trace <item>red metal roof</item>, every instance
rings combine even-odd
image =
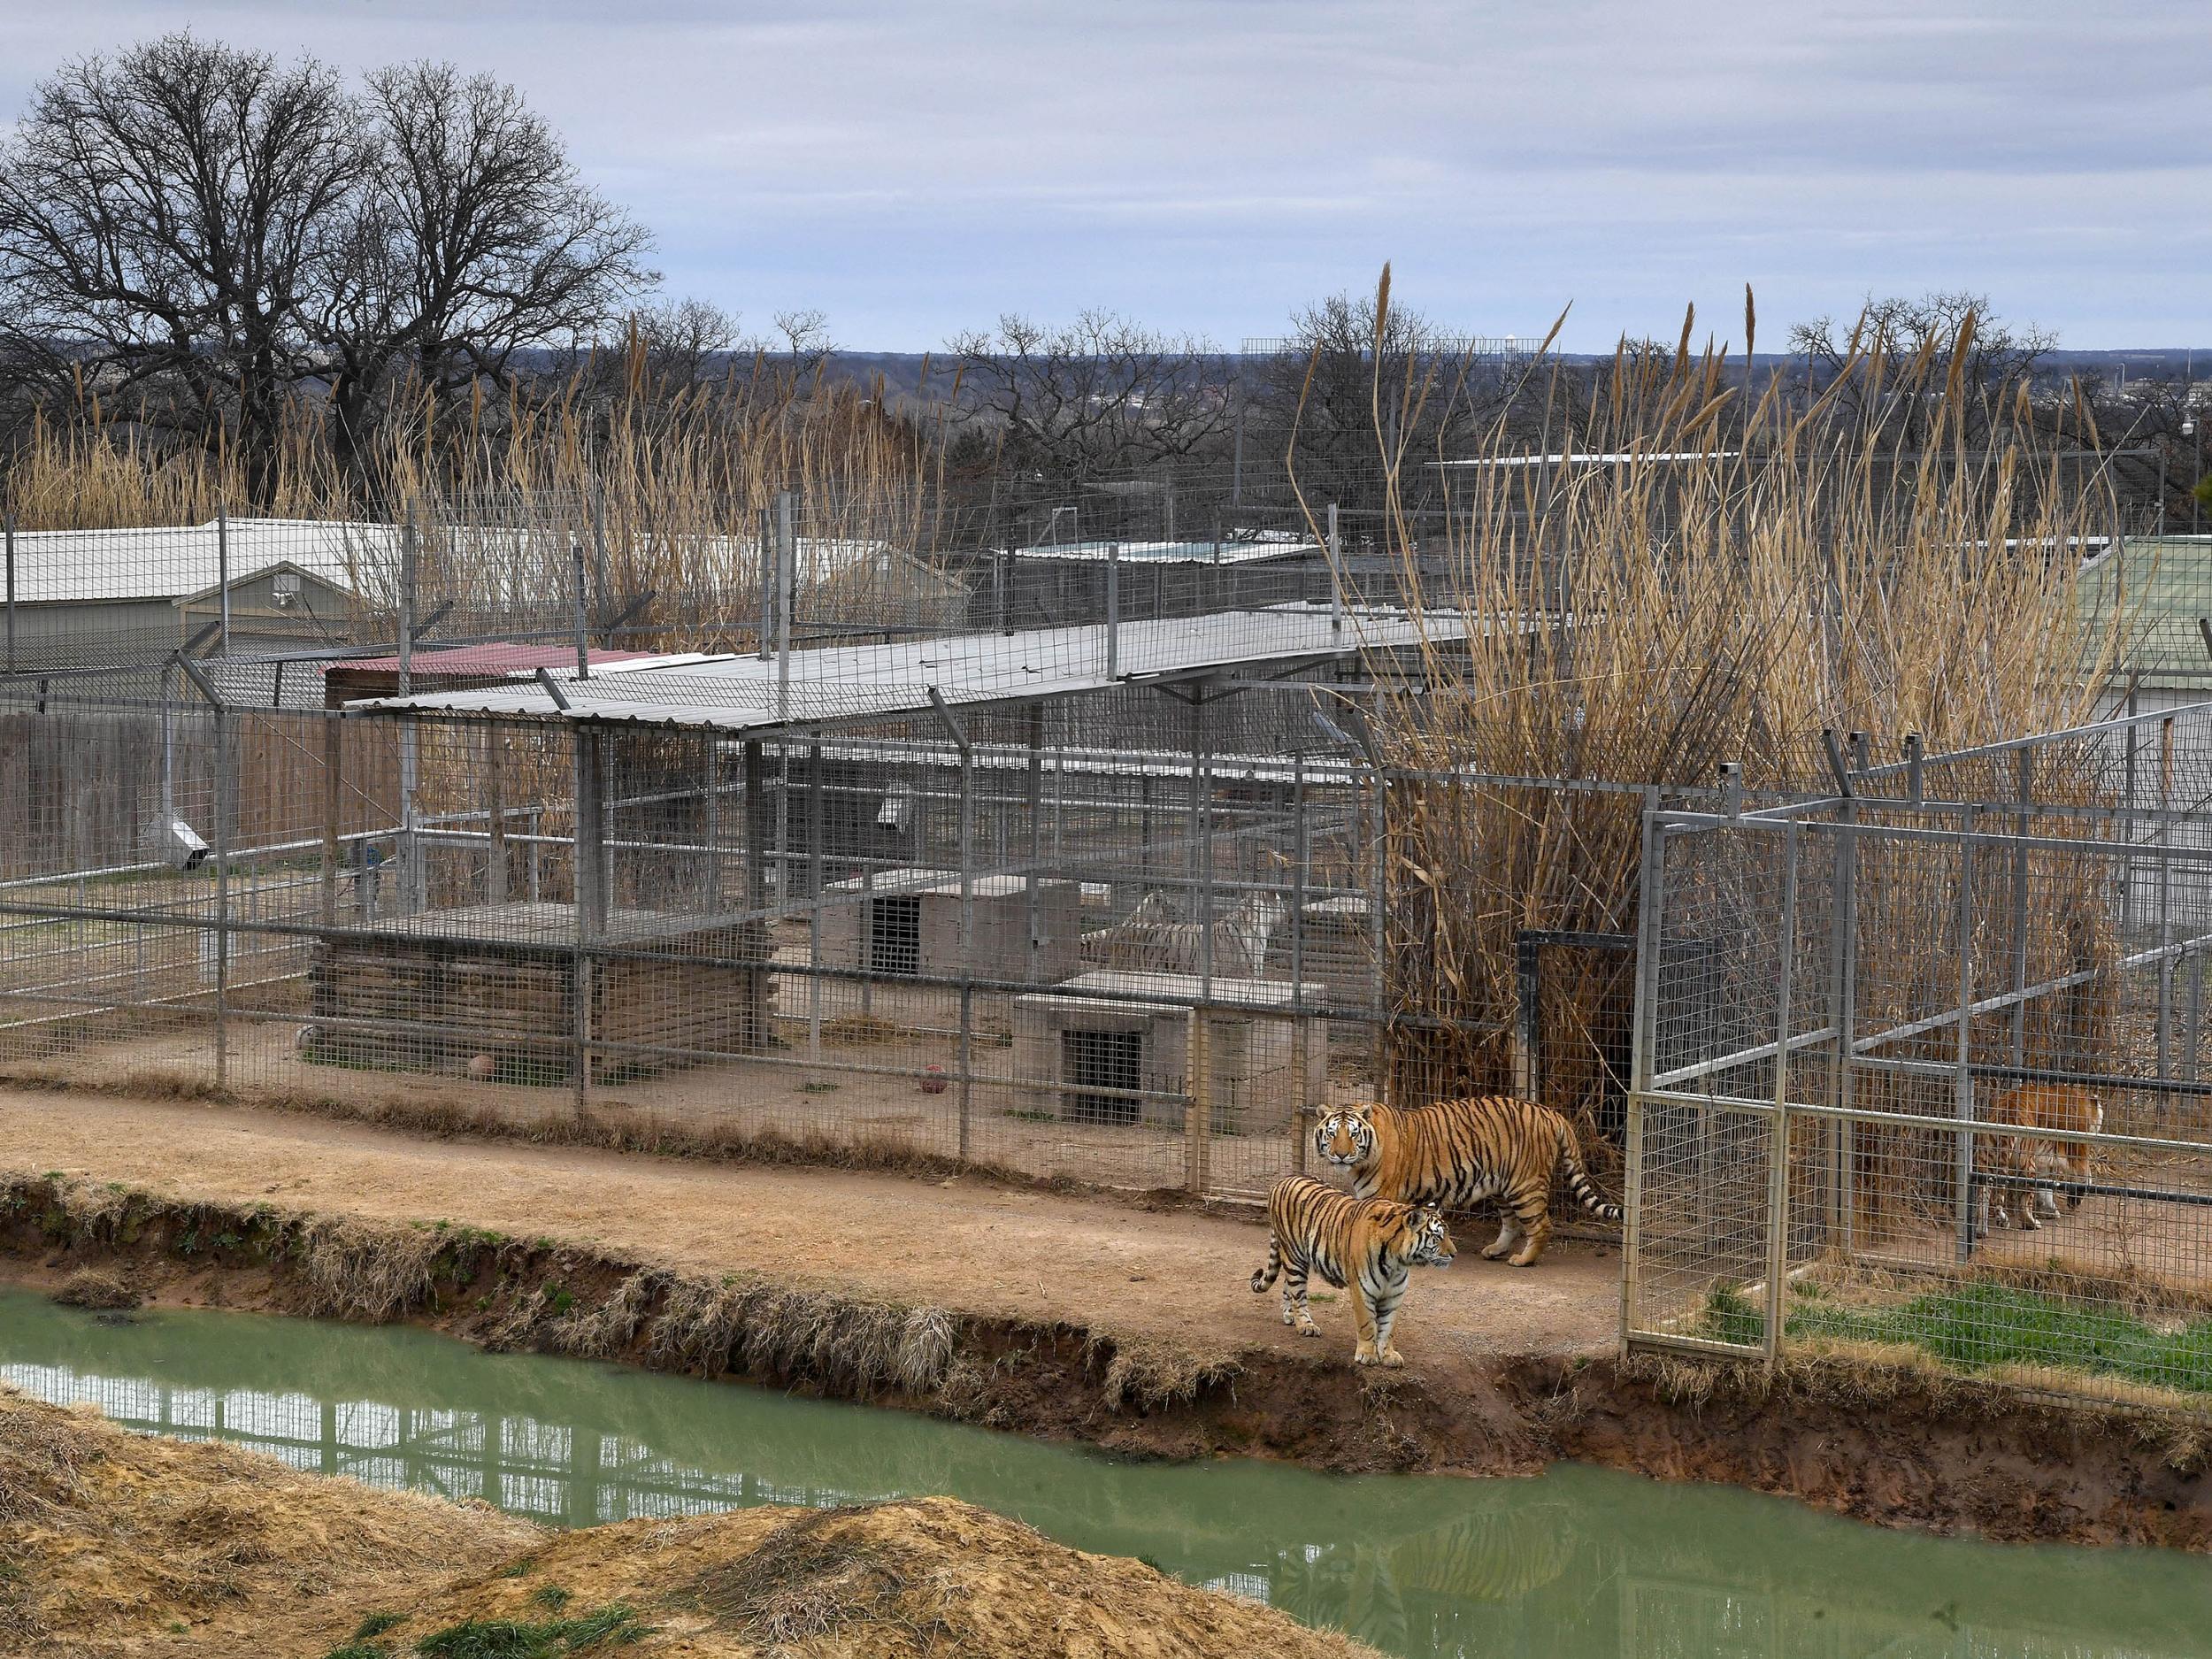
[[[573,668],[577,659],[573,644],[495,642],[476,645],[421,648],[411,654],[411,672],[417,674],[487,676],[530,673],[539,668]],[[325,672],[360,672],[396,673],[400,664],[396,655],[370,658],[348,658],[325,664]],[[593,648],[588,654],[591,663],[601,664],[641,660],[656,653]]]

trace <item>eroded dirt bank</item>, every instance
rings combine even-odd
[[[1870,1521],[2019,1540],[2148,1543],[2212,1549],[2212,1451],[2197,1428],[2125,1405],[2062,1405],[1962,1383],[1932,1368],[1860,1356],[1798,1362],[1780,1373],[1572,1354],[1482,1355],[1440,1347],[1403,1373],[1356,1373],[1333,1349],[1187,1345],[1151,1333],[785,1284],[765,1271],[704,1276],[607,1250],[426,1220],[403,1225],[257,1205],[209,1202],[42,1174],[0,1180],[0,1250],[12,1276],[50,1286],[94,1268],[159,1300],[428,1325],[483,1344],[624,1360],[649,1367],[895,1405],[1010,1430],[1179,1458],[1232,1453],[1281,1456],[1331,1470],[1525,1474],[1563,1456],[1674,1479],[1722,1480],[1787,1495]]]
[[[1263,1652],[1295,1659],[1374,1659],[1373,1649],[1246,1601],[1185,1585],[1139,1562],[1066,1549],[1024,1526],[947,1498],[910,1500],[826,1510],[770,1508],[687,1519],[634,1521],[555,1534],[488,1509],[296,1471],[275,1458],[234,1447],[128,1435],[90,1412],[49,1407],[0,1390],[0,1647],[67,1658],[178,1652],[380,1659],[417,1652],[516,1655],[604,1650],[739,1657],[789,1652],[889,1659],[951,1651],[975,1655],[1222,1659]]]

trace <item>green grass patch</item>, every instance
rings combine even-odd
[[[1764,1311],[1735,1290],[1722,1288],[1713,1291],[1705,1308],[1701,1333],[1713,1340],[1745,1347],[1763,1346],[1765,1336]]]
[[[2212,1319],[2200,1319],[2177,1330],[2163,1331],[2116,1310],[2089,1308],[1999,1284],[1974,1283],[1943,1289],[1892,1308],[1851,1309],[1824,1302],[1793,1310],[1785,1323],[1786,1336],[1817,1336],[1916,1347],[1949,1364],[1969,1371],[2015,1364],[2074,1370],[2200,1394],[2212,1394]]]
[[[514,1620],[471,1620],[423,1638],[414,1650],[427,1659],[561,1659],[565,1655],[633,1645],[652,1631],[630,1607],[616,1601],[574,1618],[557,1618],[538,1624]]]
[[[1896,1306],[1853,1308],[1836,1302],[1816,1286],[1797,1285],[1784,1325],[1785,1337],[1831,1339],[1918,1348],[1948,1365],[1970,1372],[2011,1365],[2070,1370],[2194,1393],[2212,1394],[2212,1317],[2164,1331],[2118,1310],[2093,1308],[1995,1283],[1979,1282],[1942,1287]],[[1709,1297],[1697,1333],[1731,1345],[1755,1348],[1765,1340],[1764,1311],[1735,1290],[1717,1289]]]

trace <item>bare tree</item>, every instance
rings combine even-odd
[[[949,348],[958,362],[966,406],[997,433],[1000,457],[1018,467],[1063,479],[1131,472],[1163,462],[1190,459],[1217,448],[1233,419],[1224,357],[1216,347],[1195,337],[1163,334],[1105,311],[1087,311],[1071,324],[1053,327],[1012,313],[1002,318],[996,332],[973,331],[954,337]]]
[[[27,365],[50,389],[81,378],[107,395],[141,393],[152,414],[181,424],[229,422],[258,480],[276,445],[283,401],[295,388],[329,386],[342,447],[357,447],[380,392],[403,370],[444,389],[507,372],[518,351],[606,329],[651,280],[644,229],[582,182],[554,133],[510,86],[421,63],[378,72],[350,95],[333,70],[309,58],[292,64],[176,33],[111,57],[78,59],[40,84],[12,137],[0,146],[0,357]]]
[[[1379,339],[1376,296],[1339,293],[1296,312],[1289,337],[1245,366],[1256,438],[1279,459],[1293,446],[1300,474],[1348,504],[1363,504],[1386,445],[1417,465],[1471,439],[1478,419],[1496,411],[1504,385],[1491,365],[1471,356],[1466,342],[1452,338],[1416,311],[1393,304],[1385,311]]]
[[[2059,345],[2055,333],[2032,326],[2015,327],[1997,315],[1986,296],[1962,291],[1934,291],[1917,297],[1870,297],[1859,315],[1847,324],[1825,315],[1790,328],[1790,349],[1806,359],[1816,388],[1833,390],[1837,407],[1855,420],[1889,428],[1908,446],[1925,439],[1924,397],[1898,396],[1900,372],[1924,361],[1927,369],[1912,376],[1921,388],[1941,390],[1956,371],[1964,388],[1980,393],[1976,438],[1986,440],[1991,426],[2003,422],[2016,390],[2031,383],[2039,364]]]
[[[313,365],[301,311],[327,276],[373,157],[334,73],[311,59],[280,67],[272,57],[173,34],[112,57],[91,56],[68,65],[34,88],[29,109],[0,151],[0,312],[11,355],[52,380],[81,374],[107,395],[172,390],[165,407],[189,420],[227,407],[250,457],[271,453],[284,391]]]
[[[651,239],[641,226],[581,181],[559,137],[513,88],[484,75],[465,77],[450,65],[420,63],[380,70],[368,77],[359,111],[373,162],[354,200],[351,227],[312,314],[313,334],[329,350],[333,399],[342,443],[360,441],[372,400],[398,368],[412,369],[442,390],[506,374],[517,351],[603,331],[621,319],[631,298],[657,278],[641,264]]]

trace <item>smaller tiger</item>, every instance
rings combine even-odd
[[[2016,1191],[2019,1206],[2018,1228],[2039,1231],[2042,1218],[2057,1219],[2060,1212],[2052,1179],[2055,1166],[2070,1210],[2079,1208],[2083,1186],[2093,1175],[2091,1142],[2065,1140],[2064,1132],[2095,1133],[2102,1131],[2103,1110],[2100,1097],[2078,1086],[2027,1083],[2008,1088],[1993,1101],[1983,1121],[2016,1127],[2022,1133],[1979,1138],[1984,1174],[1976,1205],[1974,1236],[1986,1237],[1992,1225],[2007,1226]]]
[[[1275,1182],[1267,1198],[1271,1235],[1267,1262],[1251,1276],[1251,1291],[1263,1295],[1282,1275],[1283,1320],[1308,1337],[1323,1335],[1310,1314],[1306,1294],[1310,1272],[1351,1294],[1358,1334],[1354,1363],[1401,1367],[1405,1362],[1390,1340],[1392,1325],[1406,1289],[1410,1266],[1447,1266],[1456,1250],[1441,1211],[1388,1201],[1350,1197],[1308,1177],[1294,1176]]]

